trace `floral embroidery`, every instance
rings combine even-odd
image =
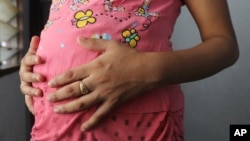
[[[48,20],[46,24],[45,25],[43,30],[45,31],[46,30],[53,24],[53,20]]]
[[[56,11],[57,11],[62,7],[66,0],[53,0],[51,7],[51,11],[55,12]]]
[[[44,26],[43,31],[45,31],[51,26],[58,20],[62,17],[56,17],[58,18],[51,19],[50,18]]]
[[[103,35],[97,34],[92,35],[92,38],[96,39],[100,39],[111,40],[112,39],[110,34],[106,33],[101,34]]]
[[[90,1],[88,0],[73,0],[73,2],[70,6],[70,9],[74,11],[80,10],[80,9],[79,5],[82,4],[80,5],[85,5]]]
[[[115,11],[124,12],[125,10],[125,8],[124,7],[114,6],[114,2],[113,1],[115,0],[104,0],[104,5],[105,11]]]
[[[130,29],[132,30],[126,30],[122,32],[122,35],[125,40],[124,42],[129,44],[129,46],[134,48],[137,46],[137,42],[140,40],[140,37],[135,29]]]
[[[73,0],[74,3],[76,3],[86,4],[90,1],[88,0]]]
[[[72,24],[75,25],[76,25],[77,28],[81,28],[86,26],[88,24],[92,24],[96,22],[96,18],[92,16],[93,14],[94,13],[90,10],[85,11],[87,12],[81,11],[76,12],[75,17],[74,15],[74,20],[72,20]]]
[[[138,16],[148,17],[152,16],[157,17],[159,16],[158,12],[149,12],[149,9],[151,1],[149,0],[144,0],[143,5],[136,10],[138,11],[135,11],[135,14]]]

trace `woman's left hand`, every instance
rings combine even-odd
[[[82,125],[81,129],[84,131],[89,129],[99,122],[101,119],[103,117],[113,109],[122,103],[123,103],[138,96],[143,92],[151,89],[152,83],[148,78],[150,69],[147,69],[146,64],[149,63],[145,60],[141,59],[145,58],[145,53],[136,50],[123,43],[117,41],[111,40],[90,39],[82,38],[78,39],[79,44],[88,49],[94,51],[101,53],[101,55],[89,63],[78,67],[68,71],[56,77],[49,82],[49,87],[54,87],[65,86],[48,96],[48,100],[52,102],[68,99],[74,97],[78,97],[77,99],[62,105],[56,106],[54,110],[58,113],[62,113],[62,114],[74,112],[86,109],[96,104],[100,104],[100,105],[94,114]],[[80,89],[80,84],[81,80],[88,89],[89,93],[85,95],[81,94]]]

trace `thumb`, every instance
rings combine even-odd
[[[90,38],[78,37],[78,39],[77,40],[80,45],[85,48],[89,50],[100,52],[105,52],[107,48],[108,44],[109,41],[107,40],[98,39]]]

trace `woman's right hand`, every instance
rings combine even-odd
[[[28,51],[22,59],[21,61],[19,73],[21,83],[20,86],[21,91],[25,96],[25,102],[30,112],[34,114],[32,97],[35,96],[42,96],[42,92],[40,89],[34,88],[32,86],[32,82],[41,82],[45,80],[45,77],[40,74],[36,73],[33,73],[33,66],[35,65],[42,64],[43,62],[41,58],[37,55],[36,54],[37,49],[39,44],[40,38],[37,36],[33,36],[31,42],[30,41],[30,46]]]

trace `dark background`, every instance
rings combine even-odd
[[[30,130],[33,123],[33,119],[31,115],[27,110],[24,103],[24,98],[19,89],[20,82],[18,73],[19,67],[9,69],[0,71],[0,141],[28,141],[30,137]],[[23,19],[23,32],[24,47],[23,54],[28,50],[29,44],[32,35],[39,35],[41,30],[46,22],[47,21],[48,11],[50,4],[51,0],[18,0],[22,6],[23,11],[20,15]]]

